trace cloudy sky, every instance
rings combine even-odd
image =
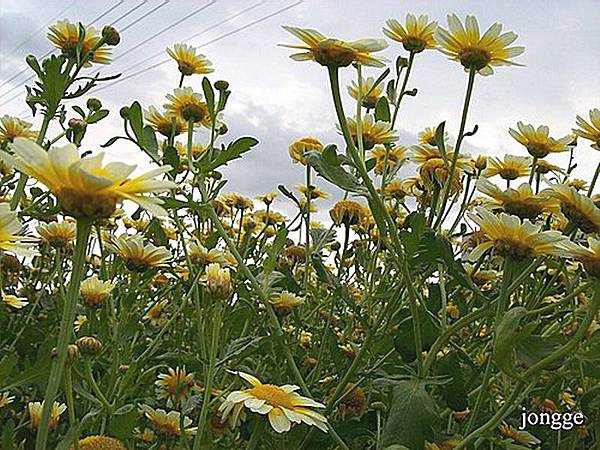
[[[22,58],[31,53],[40,56],[52,49],[45,36],[47,26],[62,17],[100,27],[109,23],[122,30],[122,43],[114,49],[114,63],[101,69],[103,74],[124,73],[122,81],[108,85],[95,93],[114,113],[90,131],[84,146],[92,151],[121,130],[117,109],[137,99],[145,106],[165,104],[164,96],[176,86],[179,76],[175,63],[168,60],[164,48],[180,41],[199,46],[217,68],[211,78],[229,80],[233,93],[225,117],[230,129],[229,138],[250,134],[261,140],[255,151],[226,169],[231,181],[227,189],[254,195],[275,189],[278,184],[292,185],[303,180],[303,169],[290,163],[286,147],[296,139],[310,134],[328,143],[341,141],[335,132],[333,107],[329,95],[325,68],[313,63],[298,63],[289,59],[290,51],[275,44],[296,42],[279,25],[290,24],[318,29],[325,34],[349,40],[365,37],[382,37],[381,28],[387,18],[403,19],[406,13],[425,14],[445,26],[447,13],[476,14],[482,29],[497,21],[520,36],[516,44],[526,46],[526,53],[518,59],[526,67],[498,69],[493,77],[477,77],[468,125],[478,124],[481,130],[464,145],[468,152],[490,154],[523,154],[523,150],[506,132],[520,120],[528,123],[549,125],[553,136],[564,136],[573,127],[576,114],[587,116],[588,109],[600,106],[600,60],[596,55],[600,54],[600,5],[597,0],[505,0],[501,1],[449,0],[255,0],[94,0],[0,0],[0,114],[18,115],[34,122],[24,104],[24,85],[32,82]],[[467,76],[460,66],[435,50],[418,55],[409,88],[418,87],[418,96],[404,101],[398,124],[402,145],[414,144],[419,130],[446,120],[451,137],[456,134]],[[575,175],[589,178],[600,158],[583,140],[577,149],[580,164]],[[143,156],[133,147],[123,144],[109,148],[108,158],[145,164]],[[385,52],[391,60],[404,50],[393,42]],[[195,76],[185,82],[200,91],[201,77]],[[346,68],[343,82],[349,83],[354,71]],[[368,69],[366,74],[377,76],[378,70]]]

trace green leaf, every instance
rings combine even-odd
[[[287,239],[288,231],[286,227],[281,227],[278,232],[273,243],[267,251],[267,255],[268,255],[263,264],[263,272],[264,276],[268,277],[274,269],[278,258],[282,251]]]
[[[356,177],[350,173],[339,164],[331,164],[334,159],[330,149],[326,157],[322,154],[317,152],[311,152],[306,155],[307,163],[316,170],[317,173],[322,177],[333,184],[346,191],[365,195],[368,191],[361,185]],[[337,155],[335,160],[337,161]]]
[[[14,443],[14,436],[15,424],[13,420],[9,418],[5,423],[2,429],[2,449],[7,450],[16,450],[17,448]]]
[[[594,424],[600,424],[600,385],[597,384],[584,394],[581,398],[581,407],[582,411],[588,420],[589,420]]]
[[[76,105],[72,107],[74,111],[75,111],[83,118],[85,118],[86,115],[83,109],[80,107]]]
[[[116,141],[120,139],[124,139],[126,140],[129,138],[122,136],[115,136],[111,138],[105,143],[100,145],[100,147],[105,148],[113,145]]]
[[[441,387],[442,397],[445,401],[448,407],[454,411],[463,411],[467,409],[468,405],[468,394],[465,387],[464,378],[458,355],[454,352],[446,355],[438,361],[438,371],[440,375],[444,375],[449,378],[449,382],[445,384]]]
[[[523,307],[516,307],[507,311],[499,324],[495,336],[494,345],[492,353],[492,357],[497,366],[504,372],[512,376],[518,376],[514,370],[515,360],[515,347],[519,337],[519,328],[521,321],[527,314],[527,310]]]
[[[394,346],[404,361],[411,362],[416,359],[416,347],[413,323],[413,319],[408,308],[404,308],[400,312],[402,319],[397,328],[397,333],[394,337]],[[419,305],[418,310],[418,315],[421,332],[422,342],[422,350],[425,351],[429,350],[439,335],[439,325],[435,322],[433,318],[423,306]]]
[[[143,115],[141,106],[139,102],[135,101],[129,108],[128,120],[131,127],[137,140],[139,145],[144,148],[145,140],[143,121]]]
[[[440,123],[436,129],[435,134],[435,141],[438,148],[444,160],[447,162],[447,157],[446,153],[444,137],[445,133],[445,121],[444,121]]]
[[[103,109],[96,111],[90,115],[90,117],[85,121],[89,124],[92,124],[97,122],[101,120],[109,115],[109,110]]]
[[[382,446],[403,445],[411,449],[420,449],[424,448],[425,440],[434,442],[434,432],[440,420],[435,403],[425,388],[425,384],[414,379],[395,383],[392,394],[392,406],[382,436]]]
[[[180,158],[178,153],[175,147],[171,146],[166,146],[163,153],[163,159],[162,161],[164,165],[169,165],[173,168],[170,172],[173,176],[177,174],[179,170],[180,164]]]
[[[138,421],[138,411],[134,408],[125,414],[115,415],[111,416],[107,428],[107,435],[123,440],[127,440],[131,436],[132,432]]]
[[[385,97],[380,97],[377,102],[375,108],[375,120],[380,121],[391,122],[391,116],[388,102]]]
[[[213,113],[214,115],[214,91],[212,86],[210,82],[207,77],[204,77],[202,81],[202,86],[207,105],[208,108],[212,117]]]
[[[253,147],[258,144],[258,140],[252,137],[242,137],[229,144],[226,149],[218,152],[217,156],[203,169],[207,172],[213,171],[219,167],[225,165],[232,160],[240,158],[242,154],[248,151]]]

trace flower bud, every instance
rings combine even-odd
[[[487,157],[483,155],[480,155],[476,158],[475,163],[475,167],[479,170],[484,170],[487,166]]]
[[[121,108],[119,112],[120,116],[124,119],[128,119],[129,117],[129,107],[125,106]]]
[[[226,299],[231,295],[232,289],[231,277],[229,269],[223,268],[217,263],[212,263],[207,266],[205,274],[203,278],[204,283],[209,294],[216,299]]]
[[[96,111],[102,108],[102,104],[100,100],[96,98],[89,98],[86,103],[88,109],[92,111]]]
[[[119,44],[120,40],[120,36],[118,32],[114,27],[110,26],[105,26],[102,30],[102,36],[107,45],[111,46],[115,46]]]
[[[223,80],[217,80],[214,85],[216,89],[220,91],[224,91],[228,89],[229,85],[229,84],[227,81]]]
[[[81,119],[77,119],[73,118],[68,121],[68,126],[75,131],[83,131],[87,127],[87,123],[85,121]]]
[[[76,346],[78,347],[82,354],[91,356],[96,355],[100,352],[102,348],[102,344],[99,340],[94,337],[90,336],[85,336],[80,338],[75,341]]]

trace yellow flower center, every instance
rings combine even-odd
[[[550,150],[548,144],[543,142],[530,142],[526,147],[529,153],[533,156],[537,158],[544,158],[549,154]]]
[[[487,66],[491,60],[491,56],[488,51],[481,48],[475,47],[466,47],[458,52],[458,56],[461,63],[464,67],[469,69],[472,68],[476,70],[480,70]]]
[[[542,206],[538,204],[524,200],[512,200],[505,202],[503,206],[505,211],[510,214],[515,215],[523,219],[535,219],[542,211]]]
[[[117,195],[110,193],[84,192],[69,188],[64,188],[56,193],[60,205],[65,213],[77,218],[85,217],[90,218],[109,218],[115,210],[120,199]]]
[[[414,36],[408,36],[402,40],[404,49],[410,52],[419,53],[423,51],[426,48],[427,42],[421,38]]]
[[[294,405],[291,400],[289,394],[278,386],[270,384],[261,384],[245,391],[249,394],[259,399],[263,400],[268,404],[274,407],[282,407],[288,409],[293,409]]]
[[[510,256],[516,259],[523,259],[532,256],[532,248],[525,242],[520,241],[515,239],[505,238],[507,239],[499,239],[495,241],[494,246],[495,250],[502,256]]]
[[[500,175],[503,179],[508,180],[514,180],[518,178],[519,176],[519,170],[515,168],[509,167],[504,167],[499,170]]]
[[[345,67],[349,65],[354,61],[355,55],[355,50],[341,42],[329,39],[327,39],[319,43],[313,50],[316,62],[324,66],[341,67]]]

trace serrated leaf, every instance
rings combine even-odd
[[[219,152],[214,160],[207,165],[204,169],[207,172],[212,171],[222,166],[235,159],[240,158],[242,154],[248,151],[253,147],[258,144],[258,140],[252,137],[247,136],[239,138],[228,145],[226,149]]]
[[[342,166],[338,164],[332,164],[325,159],[322,154],[315,152],[311,152],[306,155],[307,163],[322,177],[333,184],[346,191],[361,194],[366,194],[367,190],[361,185],[356,177],[350,173]],[[331,156],[327,158],[331,161]]]

